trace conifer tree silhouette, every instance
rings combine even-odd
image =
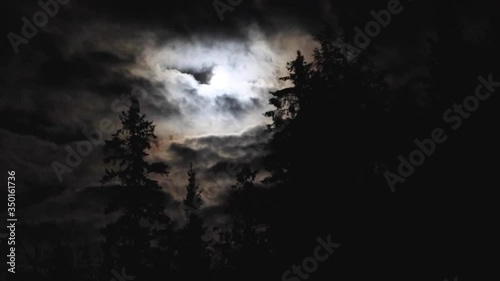
[[[165,234],[171,232],[172,226],[170,218],[165,215],[165,195],[162,191],[157,181],[151,178],[151,174],[168,175],[170,169],[166,164],[159,162],[149,163],[145,159],[148,155],[147,151],[151,146],[156,137],[154,133],[155,127],[152,122],[145,119],[145,115],[140,112],[139,101],[132,96],[130,108],[120,114],[121,128],[105,143],[104,150],[108,155],[103,161],[114,166],[106,171],[100,183],[116,183],[120,189],[120,198],[112,198],[112,203],[105,209],[106,213],[119,211],[121,215],[116,222],[109,224],[102,230],[106,240],[103,246],[105,257],[105,272],[115,268],[125,267],[132,274],[146,274],[146,270],[157,267],[164,261],[157,258],[161,256],[157,244],[166,245],[160,243]]]
[[[197,183],[196,173],[191,162],[188,174],[188,184],[186,187],[186,196],[183,202],[187,214],[188,220],[180,232],[180,238],[179,249],[177,259],[177,263],[181,272],[186,276],[194,277],[197,276],[201,276],[210,268],[210,262],[207,247],[209,242],[204,240],[204,236],[206,232],[206,228],[202,219],[200,216],[200,209],[202,204],[201,193],[198,182]]]

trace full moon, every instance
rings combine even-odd
[[[229,73],[228,72],[225,68],[221,66],[218,66],[213,69],[212,75],[213,75],[211,79],[209,84],[215,88],[215,89],[220,90],[231,88],[229,84],[231,82],[231,78]]]

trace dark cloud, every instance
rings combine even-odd
[[[213,71],[213,67],[210,67],[210,68],[198,70],[192,70],[188,69],[184,70],[181,69],[182,72],[192,75],[200,84],[208,84],[210,80],[213,76],[212,69]]]
[[[233,117],[240,117],[241,115],[250,111],[263,108],[259,100],[253,97],[250,101],[243,102],[233,97],[226,95],[222,95],[215,99],[216,106],[216,110],[218,110],[230,113]]]
[[[175,143],[170,146],[170,150],[182,159],[187,158],[186,161],[200,160],[204,159],[221,160],[227,158],[239,161],[239,160],[254,158],[260,156],[264,153],[263,146],[268,140],[269,135],[264,127],[256,127],[248,130],[240,135],[218,136],[208,136],[190,139],[187,139],[183,144]],[[214,155],[218,155],[218,159],[215,158]]]

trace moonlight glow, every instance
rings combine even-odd
[[[270,121],[261,114],[268,109],[269,91],[273,91],[281,87],[282,83],[278,79],[285,71],[284,64],[293,57],[293,51],[285,52],[279,52],[267,43],[259,39],[263,35],[257,35],[254,39],[244,43],[227,41],[193,44],[187,41],[173,41],[159,49],[151,48],[144,50],[144,59],[146,63],[132,70],[148,79],[154,78],[158,85],[164,85],[157,89],[167,101],[177,104],[185,119],[173,121],[161,116],[154,117],[158,121],[159,134],[187,135],[191,137],[212,134],[237,134],[251,127],[262,125]],[[210,71],[210,80],[205,83],[196,79],[193,73]],[[276,38],[281,43],[287,38]],[[311,45],[304,49],[312,49]]]
[[[213,75],[211,80],[210,81],[210,85],[214,87],[215,90],[222,90],[230,88],[234,88],[234,85],[230,85],[231,81],[236,84],[243,81],[234,81],[234,77],[231,77],[227,70],[224,67],[218,66],[213,69]]]

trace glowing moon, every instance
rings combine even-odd
[[[213,70],[212,75],[213,75],[209,83],[211,86],[218,90],[226,89],[230,88],[230,75],[229,73],[224,67],[220,66],[216,66]]]

